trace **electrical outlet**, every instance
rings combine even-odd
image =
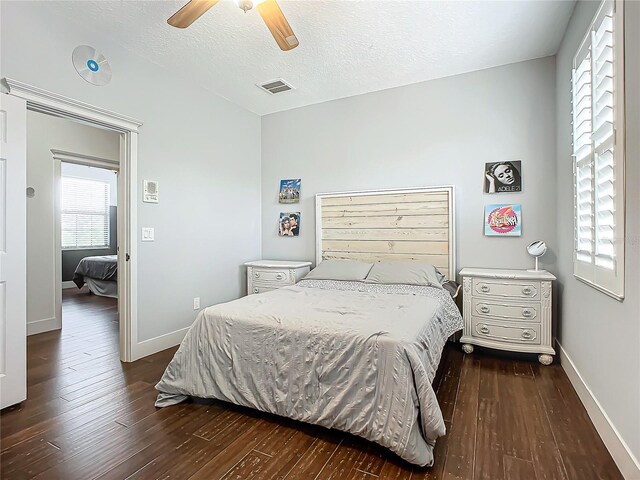
[[[193,300],[193,309],[196,310],[200,309],[200,297],[195,297]]]

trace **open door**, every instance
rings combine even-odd
[[[6,94],[0,94],[0,409],[26,400],[26,153],[26,100]]]

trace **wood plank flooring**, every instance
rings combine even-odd
[[[560,366],[543,367],[536,363],[479,353],[465,357],[455,345],[448,345],[435,386],[449,434],[437,442],[434,466],[429,469],[413,467],[381,447],[348,434],[304,424],[219,402],[204,404],[189,403],[163,409],[154,409],[154,387],[176,349],[171,349],[130,364],[118,362],[118,330],[116,301],[65,289],[63,305],[63,330],[28,337],[28,400],[2,412],[0,427],[0,475],[2,479],[206,479],[373,480],[377,479],[412,480],[458,479],[467,480],[622,479]]]

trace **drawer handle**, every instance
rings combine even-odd
[[[259,291],[257,287],[253,289],[254,294],[255,293],[258,293]]]
[[[490,312],[490,308],[486,306],[482,306],[480,309],[481,312],[484,313],[488,313]]]
[[[259,272],[255,272],[255,274],[254,274],[256,278],[259,278],[260,277],[260,273]]]
[[[528,309],[523,309],[522,313],[523,317],[524,317],[528,318],[532,316],[533,313],[532,310]]]
[[[279,273],[279,274],[276,275],[276,279],[281,280],[283,277],[283,275]]]
[[[523,294],[528,296],[532,294],[533,292],[532,288],[527,286],[522,289],[522,292]]]
[[[522,338],[526,339],[527,340],[532,338],[532,333],[530,331],[526,330],[522,332]]]
[[[480,328],[480,332],[484,334],[489,334],[490,330],[486,325],[484,325]]]
[[[488,285],[484,284],[483,284],[480,289],[482,292],[486,293],[490,291],[490,287]]]

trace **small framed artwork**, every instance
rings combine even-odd
[[[299,236],[300,230],[300,212],[293,212],[287,213],[281,212],[279,219],[279,236],[286,237],[292,237]]]
[[[484,222],[485,232],[485,236],[521,236],[522,227],[521,204],[492,204],[490,205],[485,205]]]
[[[280,180],[279,202],[284,204],[295,203],[299,203],[300,195],[301,179],[286,179],[286,180]]]
[[[485,163],[484,193],[510,193],[522,191],[522,168],[521,161],[508,161]]]

